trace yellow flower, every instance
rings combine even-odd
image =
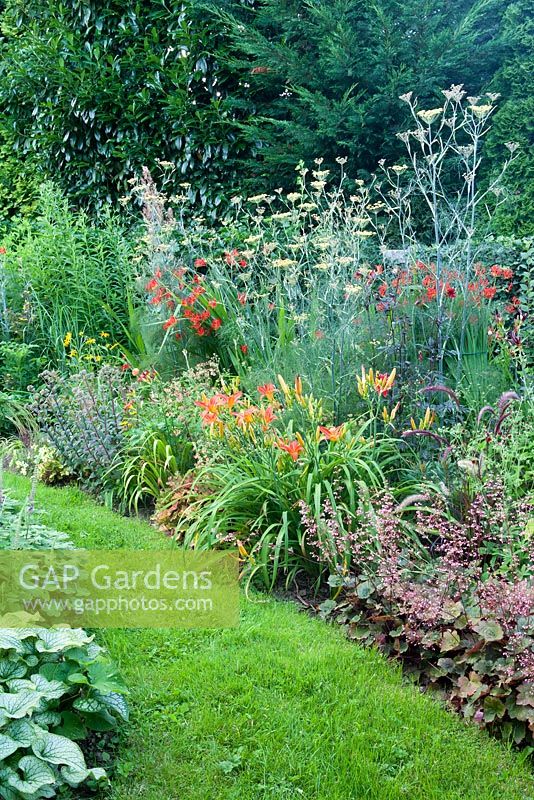
[[[410,422],[412,430],[427,430],[431,428],[436,418],[435,412],[431,411],[429,407],[427,407],[425,414],[423,418],[419,420],[418,426],[412,416]]]
[[[443,111],[443,108],[437,108],[433,109],[427,110],[422,110],[416,113],[425,123],[430,124],[434,121],[440,116]]]
[[[398,402],[390,412],[385,406],[382,412],[382,416],[385,423],[392,423],[396,416],[398,410],[400,406],[400,402]]]
[[[69,347],[71,343],[72,339],[72,332],[68,331],[65,336],[63,340],[63,344],[65,348]]]
[[[102,331],[101,330],[100,335],[103,338],[107,338],[111,335],[108,332]]]
[[[468,107],[477,118],[482,119],[486,117],[492,110],[493,107],[490,105],[472,105]]]
[[[78,354],[77,350],[75,349],[71,349],[68,355],[72,358],[76,357]]]

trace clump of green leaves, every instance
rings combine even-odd
[[[209,52],[211,16],[205,14],[193,25],[189,4],[176,0],[164,4],[160,0],[90,3],[81,0],[53,7],[42,0],[9,0],[2,15],[2,75],[0,79],[0,101],[3,111],[5,147],[19,157],[19,171],[29,176],[38,169],[48,176],[56,176],[70,196],[82,205],[100,208],[126,191],[128,178],[145,165],[157,169],[161,159],[176,163],[176,188],[186,180],[190,194],[202,203],[217,206],[232,170],[232,151],[243,148],[234,119],[223,107],[220,69]]]
[[[8,550],[29,549],[36,550],[45,549],[72,548],[73,546],[67,534],[52,529],[44,525],[35,514],[28,507],[32,502],[30,498],[27,505],[21,507],[8,496],[4,496],[0,504],[0,550]]]
[[[94,786],[107,782],[106,772],[101,768],[91,769],[87,767],[82,750],[75,740],[82,740],[92,731],[109,731],[128,718],[128,708],[124,697],[125,687],[115,668],[104,656],[102,648],[93,642],[93,638],[80,629],[57,629],[27,628],[23,629],[0,629],[0,794],[7,800],[34,800],[54,797],[67,787]]]
[[[99,342],[102,332],[113,342],[125,338],[124,329],[128,324],[128,300],[132,292],[134,273],[132,261],[133,245],[125,227],[112,215],[103,215],[98,223],[92,223],[85,213],[73,210],[69,201],[51,183],[41,186],[35,215],[30,219],[21,219],[12,225],[0,266],[0,287],[4,294],[5,307],[0,313],[2,321],[2,338],[6,340],[0,351],[0,373],[9,387],[24,390],[48,361],[52,361],[66,371],[74,360],[68,357],[84,337],[95,337]],[[73,347],[64,345],[66,334]]]
[[[81,629],[61,628],[19,627],[15,628],[0,628],[0,795],[7,800],[35,800],[54,797],[68,787],[88,786],[93,788],[107,782],[106,770],[88,768],[81,747],[75,742],[84,740],[91,734],[97,735],[116,729],[120,723],[128,721],[128,706],[124,696],[127,690],[115,666],[90,634]],[[32,495],[22,507],[2,492],[0,503],[0,549],[63,549],[73,547],[67,535],[40,524],[34,516]]]
[[[33,396],[32,409],[45,438],[54,445],[64,464],[81,479],[90,479],[96,487],[102,484],[106,472],[111,465],[121,446],[124,430],[124,406],[128,389],[119,370],[105,366],[95,375],[84,370],[64,378],[54,371],[41,374],[43,385]]]

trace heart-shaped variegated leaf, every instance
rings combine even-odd
[[[59,652],[72,647],[80,647],[91,642],[93,637],[89,636],[81,629],[60,628],[62,629],[40,629],[39,636],[36,642],[36,651],[43,653],[50,653]]]
[[[15,693],[0,693],[0,709],[9,717],[15,719],[20,719],[30,714],[33,710],[39,706],[42,695],[36,691],[25,690]]]
[[[45,787],[54,785],[57,779],[54,771],[44,762],[33,756],[25,756],[18,761],[18,767],[22,774],[22,778],[17,774],[10,776],[8,782],[9,786],[26,796],[35,794]]]
[[[4,761],[7,758],[11,755],[18,749],[22,746],[21,743],[13,739],[9,735],[0,734],[0,762]]]
[[[75,769],[84,770],[86,766],[83,754],[79,746],[65,737],[43,731],[43,733],[36,741],[32,743],[32,750],[37,757],[51,764],[64,765],[71,767]]]
[[[22,678],[24,677],[27,671],[27,667],[23,661],[4,658],[0,660],[0,681],[6,681],[11,679]]]
[[[35,737],[36,728],[35,724],[24,719],[12,721],[5,729],[5,733],[13,739],[17,740],[23,747],[28,748]]]
[[[128,721],[129,717],[129,709],[128,704],[124,696],[115,692],[109,692],[111,693],[103,694],[97,693],[96,698],[109,709],[113,711],[125,721]]]
[[[56,680],[48,680],[40,674],[34,674],[31,679],[36,688],[45,698],[50,700],[61,698],[66,692],[67,688],[65,684]]]

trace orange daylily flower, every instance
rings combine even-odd
[[[296,439],[288,442],[284,442],[283,440],[277,440],[276,445],[282,450],[288,453],[291,457],[294,462],[297,461],[300,454],[304,449],[303,445]]]
[[[266,397],[271,404],[274,399],[274,394],[278,392],[278,390],[275,385],[271,383],[269,383],[256,387],[260,395]]]
[[[331,427],[319,426],[318,429],[320,433],[325,440],[335,442],[340,440],[344,435],[346,430],[344,424],[340,425]]]
[[[260,409],[260,416],[265,430],[268,425],[276,419],[276,415],[274,413],[272,406],[269,405],[266,409]]]
[[[361,376],[357,376],[357,384],[358,392],[362,398],[366,398],[370,387],[371,387],[381,396],[386,397],[395,382],[396,372],[395,367],[390,374],[375,372],[372,368],[366,373],[365,369],[362,365],[361,372]]]
[[[243,395],[243,393],[239,391],[229,394],[219,393],[214,396],[219,400],[221,405],[225,405],[230,410],[234,407],[236,403]]]
[[[221,399],[221,395],[215,395],[209,398],[203,393],[201,400],[195,402],[194,404],[198,407],[202,408],[206,412],[217,415],[219,414],[219,409],[225,403]]]
[[[203,424],[207,426],[211,426],[217,423],[220,425],[224,424],[219,418],[217,414],[209,411],[204,411],[201,415],[201,419]]]
[[[238,412],[232,412],[236,419],[238,426],[244,429],[250,425],[254,420],[259,410],[253,406],[245,408]]]

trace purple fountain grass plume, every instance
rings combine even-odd
[[[416,429],[414,430],[406,430],[401,434],[401,438],[406,438],[413,435],[416,436],[424,436],[429,437],[436,441],[440,443],[448,446],[449,442],[441,436],[431,431],[426,430],[422,429]]]
[[[508,391],[503,393],[500,397],[498,401],[498,407],[499,413],[501,416],[508,407],[513,400],[519,401],[521,399],[518,394],[514,391]]]
[[[480,410],[478,415],[477,418],[477,423],[480,423],[486,414],[490,414],[495,415],[495,411],[493,407],[486,405]]]
[[[506,419],[510,417],[512,414],[512,412],[507,412],[506,414],[505,410],[500,416],[496,423],[494,430],[494,434],[499,434],[501,430],[502,425]]]
[[[428,386],[423,388],[422,391],[426,393],[433,393],[440,392],[444,393],[450,397],[454,401],[459,408],[460,406],[460,401],[456,393],[452,390],[444,385],[439,384]]]

